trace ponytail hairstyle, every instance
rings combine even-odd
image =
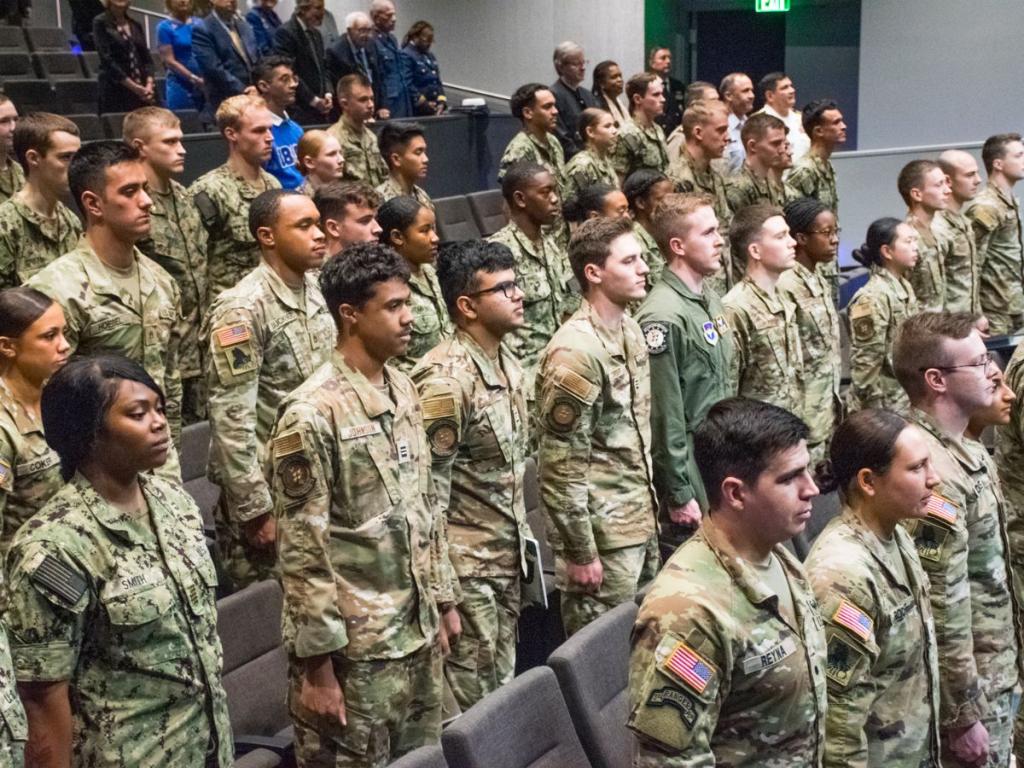
[[[599,216],[603,214],[605,199],[608,195],[616,191],[616,188],[604,183],[596,183],[581,189],[563,203],[563,215],[566,221],[576,223],[583,222],[592,214]]]
[[[854,413],[841,423],[835,432],[830,445],[829,458],[816,466],[816,481],[822,494],[838,490],[841,498],[846,500],[861,469],[869,469],[877,475],[884,475],[889,469],[895,456],[895,445],[900,435],[908,427],[908,422],[892,410],[869,408]]]
[[[893,217],[883,217],[872,222],[868,229],[865,243],[853,251],[852,257],[865,267],[872,267],[881,266],[884,262],[881,252],[882,246],[892,246],[896,239],[898,227],[903,221]]]
[[[33,288],[25,286],[21,286],[0,291],[0,336],[17,339],[53,305],[54,301],[47,295]]]

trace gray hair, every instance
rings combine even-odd
[[[740,72],[734,72],[726,75],[722,80],[719,87],[720,96],[724,99],[736,84],[739,79],[745,77],[749,77],[746,73]]]
[[[346,16],[344,21],[346,30],[352,28],[357,22],[364,21],[368,24],[373,24],[368,14],[361,11],[355,11],[350,13]]]
[[[568,57],[583,53],[583,47],[576,43],[571,41],[564,41],[556,46],[553,56],[554,63],[557,69]]]
[[[394,9],[394,3],[390,0],[372,0],[369,10],[370,14],[376,13],[376,12]]]

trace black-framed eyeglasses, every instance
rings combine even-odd
[[[841,234],[842,230],[839,226],[834,228],[817,230],[808,230],[808,234],[813,234],[822,235],[830,238],[834,236],[838,238]]]
[[[985,367],[986,368],[991,365],[995,365],[995,358],[991,352],[986,352],[983,360],[974,363],[946,366],[930,366],[919,368],[919,372],[924,372],[931,369],[935,369],[945,371],[951,371],[960,369]]]
[[[492,287],[468,294],[466,296],[473,298],[483,295],[490,294],[495,294],[499,292],[503,293],[506,299],[511,299],[515,298],[516,294],[521,288],[516,280],[501,282]]]

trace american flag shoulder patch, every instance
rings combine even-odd
[[[251,338],[251,331],[248,325],[244,324],[235,324],[216,331],[217,342],[221,348],[225,348],[247,341]]]
[[[928,502],[926,508],[927,514],[931,517],[941,520],[951,525],[955,524],[957,519],[958,507],[955,503],[944,497],[938,494],[933,493]]]
[[[854,604],[844,599],[840,603],[832,618],[833,622],[849,630],[862,639],[869,642],[873,637],[873,622],[871,618]]]
[[[678,642],[662,663],[663,670],[680,680],[696,693],[702,693],[713,680],[715,674],[710,663],[683,643]]]

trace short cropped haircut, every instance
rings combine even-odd
[[[748,485],[753,485],[777,455],[796,446],[809,435],[809,428],[800,418],[780,407],[758,400],[742,397],[734,397],[722,400],[712,406],[694,434],[694,456],[712,510],[721,503],[721,484],[728,477],[736,477]]]
[[[423,126],[417,123],[406,123],[386,122],[383,127],[378,137],[379,151],[386,164],[390,169],[390,154],[395,153],[401,153],[405,151],[414,138],[425,138]]]
[[[802,112],[802,125],[806,134],[813,139],[813,130],[823,123],[825,111],[839,110],[838,103],[831,99],[818,99],[810,102],[805,106]]]
[[[49,309],[54,303],[53,299],[36,289],[24,285],[17,287],[0,290],[0,336],[15,339],[19,337]]]
[[[895,376],[907,394],[912,405],[922,401],[928,390],[924,377],[925,371],[930,368],[941,368],[955,363],[946,350],[946,341],[965,339],[976,330],[977,315],[967,312],[921,312],[907,318],[898,329],[892,353]]]
[[[772,130],[781,130],[788,134],[788,128],[782,120],[772,115],[763,112],[759,112],[749,117],[741,129],[741,142],[745,150],[749,140],[760,141]]]
[[[711,196],[701,193],[670,193],[663,198],[655,208],[651,216],[652,234],[662,252],[666,254],[670,252],[669,243],[672,238],[685,237],[689,228],[686,222],[687,218],[698,210],[705,207],[714,208],[714,202]]]
[[[985,169],[987,173],[992,174],[994,160],[1003,158],[1007,151],[1007,147],[1010,143],[1022,141],[1021,133],[1003,133],[991,136],[984,142],[982,150],[982,158]]]
[[[625,85],[625,93],[627,98],[629,113],[633,114],[635,110],[634,96],[645,97],[652,84],[661,80],[660,76],[656,74],[648,72],[644,72],[631,76]]]
[[[740,258],[744,264],[747,262],[749,246],[760,240],[765,222],[772,217],[784,215],[782,210],[769,204],[759,203],[738,209],[729,228],[729,234],[734,254]]]
[[[507,168],[501,183],[502,195],[507,202],[511,203],[515,192],[524,190],[532,183],[535,177],[543,173],[549,173],[548,169],[541,165],[530,161],[520,161],[512,164]]]
[[[540,91],[550,91],[549,87],[540,83],[529,83],[521,86],[513,93],[510,99],[510,109],[512,114],[521,121],[524,119],[523,110],[528,107],[533,107],[536,101],[537,95]]]
[[[579,44],[572,41],[564,41],[556,46],[553,53],[553,62],[556,68],[560,67],[565,61],[569,57],[583,52],[583,48]]]
[[[84,215],[85,211],[82,207],[82,194],[87,191],[102,195],[105,188],[107,170],[115,165],[140,161],[140,154],[136,148],[121,141],[105,140],[87,143],[76,153],[69,166],[69,185],[72,196]]]
[[[336,88],[336,95],[339,100],[346,99],[352,95],[352,92],[355,87],[372,88],[371,82],[361,73],[353,73],[340,78],[337,83]]]
[[[266,101],[260,96],[245,94],[240,94],[225,99],[216,110],[215,121],[218,129],[222,134],[227,128],[238,129],[243,115],[248,111],[254,109],[267,109]]]
[[[692,102],[684,111],[682,125],[684,136],[688,139],[692,138],[696,127],[707,124],[714,117],[728,115],[728,106],[720,100],[710,100],[702,99]]]
[[[377,212],[376,219],[381,228],[379,239],[382,244],[391,245],[391,234],[396,231],[403,233],[413,225],[421,210],[426,207],[416,199],[410,196],[399,195],[382,203]]]
[[[52,147],[52,134],[59,131],[68,133],[75,136],[80,136],[79,128],[75,123],[63,116],[44,112],[32,112],[19,118],[12,137],[13,149],[15,157],[22,166],[24,170],[28,170],[26,155],[28,150],[32,149],[44,156]]]
[[[122,128],[122,137],[124,141],[130,143],[137,139],[144,142],[149,139],[155,128],[176,128],[180,126],[180,121],[177,115],[165,108],[156,106],[145,106],[132,111],[125,115]]]
[[[327,260],[321,270],[319,284],[326,304],[339,330],[342,326],[339,311],[342,304],[360,307],[373,297],[377,284],[397,278],[407,283],[410,277],[409,267],[406,261],[390,247],[379,243],[358,243],[349,246]]]
[[[440,250],[436,264],[436,273],[443,297],[450,316],[457,322],[461,314],[457,307],[457,301],[460,296],[466,296],[479,288],[479,272],[490,274],[514,269],[515,257],[511,250],[503,244],[478,239],[450,243]]]
[[[41,414],[46,441],[59,456],[61,463],[61,475],[65,481],[70,480],[82,463],[90,458],[105,418],[116,398],[121,381],[132,381],[142,384],[158,395],[161,405],[165,404],[164,392],[140,364],[119,355],[101,354],[87,357],[74,357],[53,375],[42,389]]]
[[[585,275],[585,267],[590,263],[602,268],[610,254],[612,242],[621,236],[633,233],[633,221],[627,217],[600,217],[584,221],[573,234],[570,240],[568,251],[569,262],[575,276],[585,294],[589,288]]]
[[[718,89],[721,97],[724,99],[742,77],[750,78],[745,72],[733,72],[726,75],[721,81]]]
[[[776,90],[780,82],[784,80],[790,79],[788,75],[780,71],[774,71],[763,76],[757,84],[758,91],[764,99],[765,94]]]
[[[294,71],[294,61],[289,57],[277,54],[265,56],[258,60],[252,69],[251,77],[253,84],[257,84],[261,81],[267,82],[272,76],[274,70],[280,67],[286,67]]]
[[[684,102],[684,109],[688,107],[696,101],[707,100],[718,100],[718,93],[716,88],[712,83],[705,81],[694,81],[686,87]],[[713,91],[715,95],[713,99],[705,99],[705,94],[708,90]]]
[[[335,181],[319,187],[314,194],[313,199],[323,221],[330,219],[337,221],[344,220],[347,206],[363,206],[376,210],[380,204],[380,196],[368,183],[359,181]]]
[[[273,227],[277,220],[282,199],[291,196],[303,197],[303,193],[294,190],[276,189],[267,190],[259,194],[251,203],[249,208],[248,219],[249,231],[255,240],[258,229],[265,227]]]
[[[927,159],[916,159],[907,163],[901,170],[897,179],[897,189],[905,203],[910,206],[912,202],[911,195],[912,189],[922,189],[927,174],[936,169],[942,170],[939,162]]]

